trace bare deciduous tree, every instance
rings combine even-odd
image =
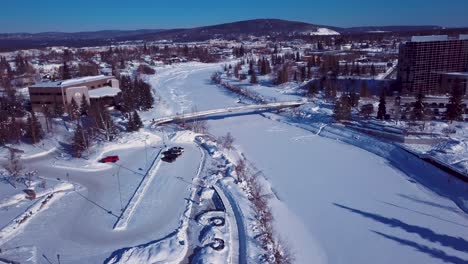
[[[9,154],[7,158],[7,161],[3,164],[3,168],[8,172],[9,176],[7,176],[7,180],[16,188],[16,186],[15,182],[17,182],[18,181],[21,174],[22,169],[23,171],[23,166],[21,162],[20,158],[16,151],[10,148],[9,150]]]
[[[229,131],[226,135],[219,138],[218,141],[223,149],[231,150],[233,146],[232,144],[233,144],[235,139],[234,138],[230,132]]]

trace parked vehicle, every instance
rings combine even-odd
[[[114,163],[118,161],[119,161],[119,156],[115,155],[116,156],[109,156],[105,157],[100,160],[101,163]]]
[[[175,161],[177,157],[178,157],[183,153],[184,149],[181,147],[173,147],[169,149],[163,152],[162,151],[163,156],[162,159],[163,161],[171,163]]]
[[[26,198],[30,200],[32,200],[36,199],[36,194],[35,190],[31,189],[26,189],[22,191],[26,194]]]

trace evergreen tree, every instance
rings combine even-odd
[[[252,73],[250,77],[250,83],[253,84],[257,84],[258,82],[257,76],[255,71],[252,71]]]
[[[140,117],[137,112],[138,111],[134,111],[133,114],[133,119],[132,117],[133,121],[135,130],[138,130],[143,127],[143,124]]]
[[[344,66],[343,73],[343,75],[347,76],[348,74],[349,76],[349,69],[348,62],[346,62]]]
[[[19,143],[21,139],[22,135],[22,126],[19,122],[18,123],[14,117],[10,117],[10,122],[9,124],[11,125],[9,129],[10,132],[9,135],[10,140],[16,143]]]
[[[385,94],[383,91],[381,96],[378,107],[377,118],[381,120],[383,120],[385,118],[386,112],[386,105]]]
[[[374,77],[377,75],[376,71],[375,66],[373,63],[370,68],[370,74],[373,78]]]
[[[9,118],[6,111],[0,110],[0,145],[2,146],[8,142],[9,140],[9,129],[10,125],[9,122]]]
[[[71,120],[77,120],[80,115],[80,108],[74,97],[73,97],[70,104],[68,108],[69,115]]]
[[[337,89],[337,82],[336,78],[332,76],[326,80],[324,92],[325,92],[325,98],[333,101],[336,99],[338,87]]]
[[[75,130],[74,137],[73,135],[72,145],[73,155],[78,158],[82,158],[82,154],[88,147],[88,141],[87,134],[84,130],[80,124],[78,124]]]
[[[254,66],[253,61],[250,61],[249,64],[249,68],[248,75],[251,75],[254,71]]]
[[[360,99],[359,95],[355,93],[354,89],[353,92],[349,94],[350,98],[351,106],[353,107],[357,107],[359,105],[359,101]]]
[[[62,70],[62,79],[65,80],[71,79],[71,76],[70,69],[66,61],[63,63]]]
[[[270,73],[271,71],[270,65],[269,61],[265,58],[263,57],[260,64],[261,65],[260,68],[260,74],[262,75],[266,75]]]
[[[424,95],[421,90],[420,90],[418,94],[416,96],[416,101],[414,104],[413,110],[412,113],[412,119],[415,120],[423,120],[425,116],[424,101],[423,103],[424,97]]]
[[[306,79],[307,78],[306,67],[301,67],[300,70],[300,76],[301,82],[304,82]]]
[[[148,110],[153,107],[154,101],[154,99],[151,90],[151,86],[145,82],[141,80],[138,83],[138,88],[141,100],[140,99],[141,106],[138,108],[145,111]]]
[[[354,71],[355,75],[360,76],[361,75],[361,71],[359,61],[357,64],[356,62],[355,69],[355,73]]]
[[[456,79],[452,87],[449,102],[447,105],[446,115],[447,119],[451,122],[455,120],[462,120],[463,118],[463,110],[462,103],[463,91],[462,86],[460,80]]]
[[[309,97],[311,97],[315,96],[315,95],[318,91],[317,86],[315,82],[311,82],[308,84],[308,88],[307,93]]]
[[[135,127],[135,123],[133,117],[133,115],[131,114],[129,114],[127,126],[127,132],[131,132],[136,131]]]
[[[86,96],[83,94],[81,101],[81,102],[80,106],[79,111],[81,115],[88,115],[89,110],[89,106]]]
[[[348,94],[343,94],[340,98],[339,100],[336,100],[334,110],[333,116],[336,121],[350,120],[351,118],[351,107],[350,98]]]
[[[27,119],[26,129],[26,133],[25,136],[34,144],[38,143],[43,137],[43,133],[41,125],[33,111],[31,111]]]
[[[361,83],[360,93],[360,97],[369,97],[369,94],[367,82],[366,80],[362,80]]]

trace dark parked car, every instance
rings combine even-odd
[[[108,156],[103,158],[99,161],[102,163],[114,163],[118,161],[119,159],[119,157],[117,156]]]
[[[177,157],[178,157],[182,154],[183,150],[183,148],[181,147],[173,147],[169,149],[163,152],[162,151],[163,156],[162,159],[163,161],[171,163],[175,161]]]

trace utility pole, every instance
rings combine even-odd
[[[147,135],[144,140],[145,148],[145,169],[148,170],[148,160],[147,149],[147,145],[146,141],[148,137]]]

